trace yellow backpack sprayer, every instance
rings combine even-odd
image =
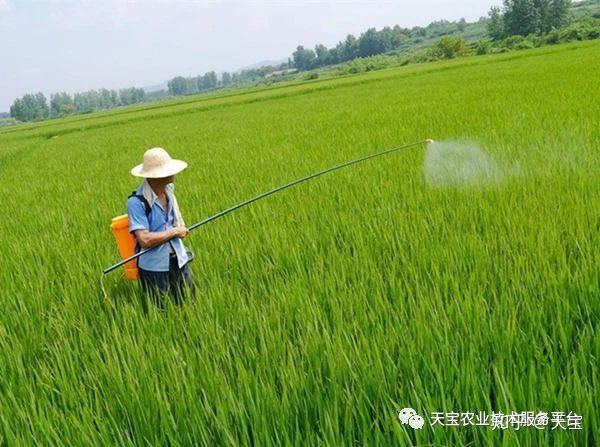
[[[110,227],[116,242],[121,259],[126,259],[132,257],[135,258],[125,264],[124,268],[125,272],[125,277],[130,280],[139,280],[139,273],[137,265],[137,258],[135,257],[137,244],[134,235],[129,230],[129,216],[126,214],[113,218]],[[134,190],[129,197],[136,197],[144,204],[146,217],[150,217],[151,207],[147,200],[141,195],[136,194]]]
[[[121,266],[125,266],[125,275],[127,279],[135,280],[139,278],[137,266],[137,258],[151,250],[155,249],[156,247],[144,249],[136,253],[136,244],[134,236],[129,233],[129,220],[127,214],[113,218],[111,225],[111,229],[115,238],[121,258],[121,261],[103,270],[103,274],[105,275]],[[259,200],[288,188],[336,170],[349,166],[374,158],[427,143],[431,144],[434,140],[428,139],[379,152],[343,163],[309,175],[285,184],[237,204],[190,226],[187,230],[191,231],[241,208]]]
[[[110,227],[116,242],[121,259],[126,259],[135,255],[135,237],[129,231],[129,218],[127,214],[113,218]],[[139,274],[137,266],[137,259],[135,259],[125,264],[125,278],[132,280],[139,280]]]

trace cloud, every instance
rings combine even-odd
[[[0,15],[11,12],[11,7],[8,1],[9,0],[0,0]]]

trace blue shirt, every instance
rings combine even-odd
[[[130,197],[127,202],[126,207],[129,218],[129,231],[133,232],[137,230],[145,229],[152,232],[159,232],[174,228],[175,216],[173,208],[172,201],[168,199],[168,206],[166,212],[157,199],[151,205],[151,211],[147,218],[145,204],[139,197]],[[175,238],[159,246],[154,247],[149,251],[138,258],[138,267],[144,270],[158,272],[165,272],[169,271],[169,262],[170,252],[174,251],[177,256],[179,268],[183,267],[188,261],[187,253],[182,241],[180,238]],[[142,195],[143,183],[136,191],[136,195]],[[173,189],[175,185],[171,183],[166,187]]]

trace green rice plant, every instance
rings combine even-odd
[[[0,222],[0,287],[3,310],[0,316],[0,443],[8,445],[517,445],[600,445],[597,404],[599,396],[600,199],[599,102],[596,74],[600,71],[599,43],[579,42],[510,54],[490,55],[403,67],[336,79],[327,79],[128,108],[0,130],[0,177],[3,210]],[[143,312],[137,286],[115,274],[104,279],[108,297],[104,299],[99,282],[101,270],[118,259],[108,225],[112,217],[123,213],[125,198],[137,183],[128,173],[148,147],[161,146],[190,165],[177,179],[178,200],[188,224],[279,184],[354,157],[430,137],[440,141],[468,141],[504,174],[492,183],[466,182],[431,180],[431,160],[446,160],[421,148],[355,166],[271,197],[194,232],[185,243],[197,253],[192,268],[199,294],[182,308]],[[571,411],[583,416],[582,430],[430,426],[432,412]],[[397,412],[411,406],[427,419],[422,430],[398,423]]]

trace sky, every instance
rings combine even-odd
[[[499,4],[501,0],[373,0],[351,1],[332,0],[310,1],[285,0],[271,1],[248,0],[244,1],[213,0],[194,1],[56,0],[0,0],[0,112],[8,110],[13,100],[26,93],[67,91],[71,93],[100,88],[144,87],[162,83],[175,76],[193,76],[209,71],[232,71],[261,61],[286,59],[300,43],[309,48],[320,42],[330,47],[350,33],[357,35],[368,28],[398,25],[405,27],[424,25],[439,19],[456,20],[464,17],[469,22],[485,15],[492,5]]]

